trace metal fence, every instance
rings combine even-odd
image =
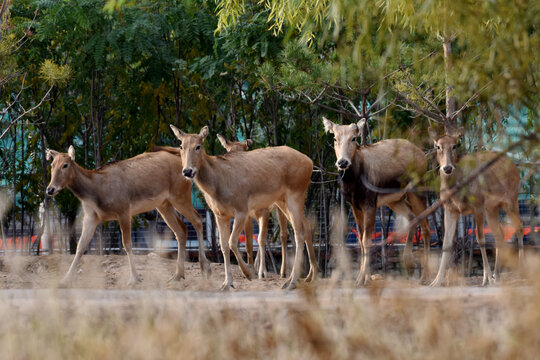
[[[313,239],[319,266],[324,276],[329,275],[333,269],[331,240],[333,228],[333,218],[342,210],[348,219],[343,239],[354,261],[360,252],[357,228],[349,206],[342,201],[337,181],[325,179],[323,174],[315,175],[307,197],[306,208],[312,225]],[[373,266],[384,271],[401,271],[400,256],[407,236],[398,230],[400,221],[389,208],[383,207],[378,210],[373,237]],[[132,229],[133,249],[135,253],[156,252],[175,256],[177,249],[176,238],[156,211],[134,217]],[[471,216],[460,217],[457,231],[455,263],[461,265],[462,272],[469,275],[478,270],[476,264],[477,249],[474,221]],[[5,228],[4,241],[0,241],[0,254],[11,252],[25,254],[40,254],[39,222],[30,217],[25,220],[25,235],[17,228],[13,238],[13,229]],[[87,252],[92,253],[119,254],[124,253],[121,240],[121,233],[117,222],[107,222],[95,235]],[[525,244],[529,246],[540,245],[540,225],[538,210],[527,196],[520,196],[520,214],[525,227]],[[222,261],[215,221],[212,213],[206,209],[197,209],[203,220],[205,246],[212,261]],[[270,218],[267,253],[270,271],[279,271],[281,252],[278,223],[274,214]],[[53,216],[56,220],[52,232],[52,252],[69,252],[67,221],[53,211]],[[441,208],[430,217],[431,238],[430,243],[435,253],[442,245],[443,227],[443,212]],[[188,227],[187,253],[191,260],[197,260],[198,246],[196,232],[189,222],[182,218]],[[506,240],[512,242],[512,228],[506,224],[505,216],[501,214]],[[422,251],[423,241],[418,230],[414,242],[413,251]],[[489,228],[486,228],[486,238],[488,249],[493,247],[494,241]],[[294,253],[292,228],[289,228],[289,252]],[[257,241],[258,227],[254,221],[254,250],[258,249]],[[245,253],[245,241],[251,241],[242,234],[240,241],[240,250]],[[428,198],[428,205],[436,200],[436,194],[431,194]],[[76,231],[78,236],[81,230],[79,224]]]

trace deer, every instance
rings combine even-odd
[[[427,172],[427,160],[422,150],[407,140],[403,139],[391,139],[383,140],[373,144],[360,146],[357,142],[362,124],[337,125],[323,116],[323,124],[326,132],[334,134],[334,148],[337,160],[335,164],[340,173],[342,183],[341,190],[343,198],[351,205],[353,214],[359,230],[359,240],[362,252],[362,264],[356,280],[356,285],[361,286],[369,284],[371,280],[370,257],[371,241],[373,229],[376,219],[376,209],[381,206],[386,205],[399,214],[405,217],[410,221],[427,208],[424,197],[414,192],[414,182],[421,178]],[[421,282],[426,283],[429,276],[428,265],[431,232],[427,220],[423,220],[420,224],[424,243],[424,255]],[[415,229],[410,229],[407,238],[404,254],[404,262],[408,272],[412,271],[414,264],[412,252],[412,242]]]
[[[265,216],[264,221],[266,225],[265,228],[267,228],[270,213],[275,207],[280,230],[280,237],[282,252],[282,259],[280,273],[281,278],[286,278],[287,258],[287,240],[289,235],[287,227],[287,218],[283,212],[276,206],[272,205],[272,207],[261,215]],[[260,251],[257,252],[257,256],[254,263],[253,260],[253,244],[252,240],[253,232],[253,223],[250,217],[245,224],[244,231],[246,238],[246,246],[248,265],[253,265],[260,270],[262,269],[262,273],[259,273],[259,278],[266,276],[266,267],[264,263],[262,267],[260,265],[261,258],[264,258],[264,253]],[[220,134],[217,134],[217,138],[228,153],[239,151],[247,151],[252,147],[253,142],[250,138],[240,142],[228,140]]]
[[[477,233],[477,240],[480,248],[483,264],[483,286],[494,284],[499,281],[499,276],[501,260],[500,251],[505,240],[499,219],[499,209],[505,210],[514,227],[518,245],[520,262],[523,258],[523,227],[519,212],[518,196],[520,180],[520,171],[511,159],[504,155],[493,152],[482,151],[460,156],[458,149],[458,143],[464,133],[464,129],[448,129],[445,133],[441,133],[436,129],[430,127],[428,131],[430,139],[434,142],[440,177],[440,195],[444,210],[444,235],[441,260],[436,278],[432,281],[431,286],[440,286],[444,283],[447,268],[453,247],[459,215],[472,214],[476,223]],[[484,228],[485,214],[487,215],[487,221],[494,234],[496,250],[494,271],[492,275],[486,252]],[[491,161],[495,162],[470,183],[457,192],[450,194],[451,188],[461,179],[469,174],[478,167]]]
[[[131,220],[134,215],[157,209],[173,232],[178,243],[178,254],[175,273],[168,281],[177,281],[184,278],[184,261],[186,253],[187,228],[176,213],[177,209],[196,229],[199,246],[199,260],[203,276],[209,276],[211,271],[209,262],[206,257],[203,236],[202,218],[193,207],[191,199],[192,182],[187,179],[176,176],[178,167],[182,167],[182,159],[176,148],[167,147],[157,148],[161,151],[144,153],[129,159],[106,165],[100,169],[92,170],[85,169],[76,163],[74,146],[70,146],[67,153],[46,149],[47,160],[53,160],[51,166],[51,179],[46,189],[46,195],[54,196],[67,187],[81,201],[84,214],[81,234],[74,258],[65,276],[60,282],[60,286],[67,286],[72,282],[77,265],[90,242],[97,226],[101,221],[118,220],[121,229],[123,246],[127,254],[130,270],[128,286],[134,286],[139,280],[134,263],[131,238]]]
[[[267,211],[272,204],[276,204],[291,223],[294,233],[296,252],[291,274],[283,285],[284,289],[294,289],[298,281],[303,261],[303,248],[306,243],[311,268],[305,282],[312,282],[317,277],[317,265],[312,241],[311,226],[304,213],[305,200],[313,169],[313,162],[309,157],[287,146],[270,147],[242,152],[233,152],[220,156],[207,155],[202,145],[209,132],[208,126],[204,126],[198,134],[188,134],[170,124],[175,136],[181,141],[180,150],[183,161],[182,175],[193,181],[201,191],[215,216],[220,238],[220,243],[225,265],[225,278],[220,290],[228,290],[234,287],[231,272],[230,254],[231,250],[236,258],[243,274],[246,278],[251,279],[253,275],[238,250],[238,239],[247,219],[256,215],[259,226],[260,251],[264,253],[267,231],[262,212]],[[234,218],[231,232],[229,222]]]

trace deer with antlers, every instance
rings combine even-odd
[[[357,141],[362,124],[338,125],[323,117],[325,131],[334,134],[334,148],[337,160],[336,165],[342,177],[342,193],[346,201],[351,204],[354,217],[358,226],[361,237],[360,242],[362,250],[362,264],[356,282],[359,287],[371,282],[370,255],[372,233],[376,218],[376,209],[381,206],[386,205],[397,213],[406,217],[409,221],[426,209],[425,199],[412,191],[410,185],[413,180],[421,179],[427,169],[427,160],[421,149],[404,139],[393,139],[383,140],[371,145],[360,146]],[[427,220],[422,220],[421,229],[424,242],[424,254],[422,282],[428,281],[428,258],[431,234]],[[405,265],[410,272],[414,265],[412,253],[412,240],[416,229],[409,229],[404,255]]]
[[[442,257],[438,273],[431,286],[439,286],[443,284],[446,271],[453,247],[457,222],[459,215],[472,214],[475,220],[477,229],[477,239],[481,252],[483,263],[483,286],[490,284],[499,280],[499,275],[501,260],[500,252],[504,241],[504,237],[499,218],[499,210],[504,209],[515,228],[515,232],[518,240],[519,258],[523,259],[523,227],[519,213],[518,195],[520,179],[520,171],[510,158],[491,152],[477,152],[460,157],[458,153],[458,142],[463,134],[463,128],[447,133],[440,133],[435,129],[429,128],[429,135],[434,143],[441,181],[440,190],[441,201],[444,205],[444,223],[445,231],[443,243]],[[496,257],[493,277],[492,275],[485,248],[484,221],[486,213],[487,221],[493,232],[496,242]],[[478,176],[474,181],[451,196],[447,195],[456,182],[478,167],[493,160],[494,164]]]
[[[178,242],[178,255],[175,275],[169,280],[178,280],[184,277],[184,264],[187,235],[187,227],[177,215],[176,209],[189,220],[196,230],[199,243],[199,260],[203,275],[210,276],[210,265],[204,250],[202,218],[192,206],[191,195],[191,180],[177,176],[178,169],[182,167],[182,159],[176,148],[161,148],[162,151],[145,153],[132,158],[108,165],[96,170],[87,170],[75,163],[75,150],[71,145],[67,154],[47,149],[47,160],[53,159],[51,166],[51,180],[46,190],[46,195],[55,196],[61,190],[67,187],[81,200],[84,213],[82,232],[80,237],[75,256],[67,273],[60,284],[65,286],[70,284],[80,259],[90,242],[97,226],[102,221],[115,220],[119,222],[122,235],[122,243],[127,254],[130,268],[130,277],[127,285],[134,286],[138,280],[133,258],[131,236],[131,218],[137,214],[157,209],[173,232]]]
[[[307,246],[310,263],[310,270],[306,280],[311,281],[317,276],[317,266],[313,247],[310,223],[304,215],[304,203],[314,164],[306,155],[286,146],[264,148],[245,152],[234,152],[221,156],[211,156],[206,154],[202,146],[209,131],[207,126],[203,127],[199,134],[187,134],[171,125],[174,134],[181,142],[180,151],[184,161],[182,171],[183,176],[194,181],[203,193],[208,204],[215,215],[220,237],[220,243],[225,263],[225,279],[221,289],[225,290],[233,287],[230,260],[230,251],[232,250],[244,275],[249,279],[253,276],[238,250],[238,238],[248,218],[257,215],[261,210],[268,209],[274,202],[284,213],[293,226],[296,248],[296,254],[291,274],[283,287],[291,289],[295,287],[299,277],[303,260],[304,242]],[[261,232],[265,237],[267,231],[262,216],[258,220]],[[234,217],[232,233],[230,229],[230,221]]]
[[[267,229],[270,212],[274,209],[275,207],[280,230],[280,238],[282,250],[282,260],[280,272],[280,278],[286,278],[287,258],[287,241],[289,233],[287,227],[287,219],[284,213],[278,207],[273,205],[270,209],[265,210],[259,215],[264,217],[265,229]],[[253,243],[252,239],[253,235],[253,224],[250,217],[246,223],[244,230],[246,241],[246,247],[248,262],[251,265],[255,264],[255,267],[259,269],[259,278],[266,276],[266,269],[264,251],[266,244],[260,244],[262,239],[258,239],[259,247],[255,261],[253,263]],[[253,143],[251,139],[239,142],[229,140],[219,134],[217,134],[218,139],[228,153],[238,151],[247,151],[251,148]]]

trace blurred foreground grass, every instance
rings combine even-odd
[[[292,293],[263,293],[255,297],[240,291],[233,293],[233,297],[219,293],[195,292],[188,297],[180,296],[160,299],[161,293],[137,290],[138,296],[126,302],[106,301],[100,303],[78,302],[76,297],[66,300],[64,292],[53,289],[38,293],[41,298],[29,302],[0,300],[0,358],[7,359],[309,359],[537,359],[540,353],[540,281],[537,276],[540,272],[540,261],[532,254],[528,258],[524,286],[501,285],[497,291],[463,296],[430,296],[438,290],[422,287],[420,292],[409,292],[397,282],[388,281],[374,282],[374,286],[359,297],[356,291],[332,287],[327,281],[322,287],[306,286]],[[449,295],[461,288],[455,286],[442,293]],[[380,296],[387,291],[393,291],[391,296]]]

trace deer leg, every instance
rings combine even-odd
[[[374,207],[372,208],[364,209],[363,214],[363,223],[362,246],[363,250],[361,267],[356,282],[356,286],[363,286],[368,284],[371,280],[371,263],[370,265],[371,254],[370,254],[372,243],[372,235],[373,229],[375,222],[375,215],[376,208]]]
[[[429,225],[428,219],[425,219],[420,222],[420,224],[424,246],[423,263],[423,268],[421,278],[420,280],[421,284],[427,284],[430,277],[429,264],[429,257],[430,247],[431,233]],[[426,209],[426,205],[425,198],[419,196],[411,193],[408,195],[412,210],[416,217]]]
[[[523,239],[524,233],[523,228],[523,224],[520,217],[519,210],[519,204],[516,196],[515,202],[511,206],[506,209],[507,214],[511,221],[515,229],[515,234],[517,238],[517,242],[519,259],[519,266],[522,271],[524,258]]]
[[[441,286],[445,281],[446,269],[452,253],[454,240],[456,232],[457,222],[459,215],[459,213],[451,211],[445,208],[444,221],[445,232],[443,242],[442,252],[442,256],[437,275],[433,282],[429,285],[433,287],[437,286]]]
[[[412,253],[413,241],[414,234],[416,229],[409,228],[408,231],[406,243],[403,256],[404,260],[404,264],[407,271],[410,277],[414,272],[414,258]],[[403,216],[410,222],[414,218],[414,214],[410,206],[404,201],[401,201],[392,203],[388,204],[388,206],[397,213]]]
[[[311,225],[308,219],[304,216],[303,224],[303,228],[306,246],[308,251],[308,255],[310,263],[310,269],[307,277],[306,278],[306,282],[310,282],[315,280],[317,276],[318,272],[318,266],[316,257],[313,245],[312,238]]]
[[[165,204],[157,208],[166,223],[173,232],[177,241],[178,247],[176,271],[175,274],[167,281],[177,281],[184,278],[184,263],[186,255],[187,230],[187,226],[183,223],[176,213],[176,211],[170,203],[166,202]]]
[[[128,282],[128,286],[134,286],[139,280],[137,273],[135,268],[133,255],[132,251],[131,230],[131,219],[128,214],[119,218],[119,220],[122,236],[122,242],[127,255],[130,268],[130,278]]]
[[[230,218],[224,217],[220,217],[216,216],[216,221],[218,228],[220,241],[220,245],[224,260],[225,272],[225,279],[220,289],[221,291],[228,290],[234,288],[232,279],[230,259],[230,250],[228,242],[229,237],[230,233]]]
[[[244,261],[238,249],[238,242],[239,236],[245,224],[247,215],[243,213],[236,213],[235,216],[232,231],[229,238],[229,246],[236,258],[241,270],[245,277],[250,281],[253,276],[251,270]]]
[[[303,221],[304,217],[303,210],[304,194],[298,195],[291,194],[291,195],[287,197],[286,209],[293,228],[296,247],[295,259],[291,273],[288,279],[283,286],[283,288],[290,289],[294,289],[298,280],[302,268],[303,258],[304,237],[303,236]],[[284,209],[279,206],[283,211]]]
[[[487,209],[487,216],[488,224],[492,230],[495,240],[496,247],[496,251],[494,271],[494,275],[493,275],[495,283],[499,282],[500,278],[500,271],[502,260],[502,254],[504,243],[504,235],[501,226],[499,222],[499,208],[494,208],[492,209]]]
[[[280,278],[286,278],[287,258],[287,241],[289,236],[287,226],[288,223],[286,215],[278,208],[276,211],[280,229],[280,236],[282,252],[282,262],[280,272]]]
[[[482,287],[493,283],[493,280],[489,263],[486,251],[485,245],[484,222],[484,218],[483,207],[480,211],[473,213],[476,224],[477,230],[477,239],[480,249],[482,257],[483,265],[483,278]]]
[[[200,268],[203,275],[203,277],[209,278],[211,274],[211,270],[210,263],[206,256],[206,247],[204,242],[203,231],[203,224],[201,216],[191,205],[191,199],[189,199],[189,206],[184,205],[177,207],[176,203],[172,205],[192,224],[196,231],[199,247],[198,251]]]
[[[355,221],[357,225],[358,231],[358,240],[361,246],[362,246],[363,223],[363,211],[360,209],[356,208],[353,206],[352,208]],[[345,217],[347,215],[343,214],[344,218]]]
[[[358,231],[358,236],[357,236],[360,247],[362,257],[365,252],[364,244],[362,240],[363,236],[364,222],[364,211],[353,206],[352,207],[353,215],[355,219],[357,225]],[[345,216],[345,213],[341,215]]]
[[[86,250],[92,238],[96,228],[100,221],[96,217],[94,214],[90,215],[85,213],[83,221],[82,231],[77,247],[76,253],[68,271],[59,284],[60,287],[64,287],[69,286],[72,280],[77,266],[83,254]]]
[[[253,253],[253,222],[251,217],[247,217],[245,225],[244,224],[245,241],[247,257],[247,263],[251,266],[253,266],[254,262]]]
[[[258,270],[258,275],[259,279],[267,277],[266,263],[265,262],[266,258],[265,254],[266,248],[266,242],[267,238],[268,226],[269,213],[268,209],[263,209],[258,216],[259,231],[258,240],[259,248],[258,255],[260,255],[260,258]]]

